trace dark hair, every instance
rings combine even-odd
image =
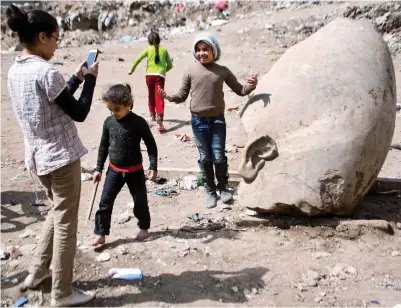
[[[160,59],[159,55],[159,51],[160,37],[158,33],[156,32],[151,32],[148,36],[148,41],[150,45],[154,45],[155,46],[156,54],[155,59],[155,63],[159,63]]]
[[[133,99],[131,91],[131,87],[127,84],[118,84],[111,87],[110,87],[106,93],[102,95],[102,100],[105,102],[111,103],[116,105],[131,106],[132,108]]]
[[[10,5],[6,11],[7,20],[7,24],[12,31],[17,33],[21,44],[28,45],[34,44],[37,38],[39,33],[44,32],[49,37],[51,37],[52,33],[56,32],[58,28],[58,24],[56,19],[53,16],[46,12],[41,10],[33,10],[26,12],[20,9],[14,5]]]

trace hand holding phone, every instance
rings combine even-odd
[[[98,56],[99,50],[97,49],[93,49],[89,50],[86,62],[86,68],[88,68],[92,66],[96,61]]]

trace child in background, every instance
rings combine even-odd
[[[140,229],[136,239],[143,240],[148,236],[148,230],[150,226],[150,216],[147,197],[146,181],[142,163],[142,157],[140,145],[142,139],[146,146],[150,162],[150,166],[147,172],[149,179],[154,180],[157,176],[157,146],[146,120],[132,112],[133,100],[130,85],[117,84],[113,86],[103,95],[102,99],[106,104],[112,115],[105,119],[100,145],[96,170],[94,177],[94,182],[100,181],[102,172],[107,156],[109,156],[109,164],[98,210],[95,217],[95,227],[94,232],[97,236],[94,241],[93,246],[100,245],[105,243],[105,236],[109,235],[111,218],[114,203],[118,194],[126,182],[134,201],[134,214],[138,221],[138,225]]]
[[[166,74],[173,67],[171,59],[166,48],[159,46],[160,42],[159,34],[155,32],[151,32],[148,37],[149,47],[142,51],[140,54],[135,60],[129,72],[129,76],[134,72],[138,64],[147,56],[146,82],[148,89],[148,104],[150,116],[149,121],[157,121],[157,128],[160,133],[165,132],[165,129],[163,125],[164,111],[164,100],[158,93],[158,87],[164,89]]]
[[[181,88],[177,94],[170,96],[160,86],[158,90],[160,95],[171,102],[183,103],[191,92],[190,110],[192,115],[191,125],[200,157],[198,161],[206,191],[205,205],[208,209],[217,206],[217,189],[220,193],[220,198],[223,203],[230,203],[233,198],[232,193],[227,189],[228,179],[228,163],[225,154],[226,132],[226,124],[224,115],[225,107],[223,84],[226,83],[237,95],[244,96],[252,92],[256,87],[258,81],[257,74],[249,77],[246,86],[241,85],[229,69],[216,63],[220,59],[221,51],[217,40],[213,35],[206,33],[200,33],[196,38],[193,45],[193,54],[196,60],[188,69],[184,75]],[[215,175],[217,180],[217,187],[215,183]]]

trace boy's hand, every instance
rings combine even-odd
[[[171,96],[167,95],[167,94],[164,89],[162,89],[159,85],[158,87],[158,92],[159,96],[160,96],[164,99],[166,99],[170,101],[171,101]]]
[[[247,81],[248,85],[249,85],[253,88],[257,88],[256,87],[258,83],[258,74],[255,74],[253,75],[249,77],[248,77]]]
[[[152,170],[148,170],[147,172],[147,176],[149,180],[154,181],[157,177],[157,171]]]
[[[96,171],[93,176],[93,179],[94,183],[102,181],[101,180],[101,174],[102,176],[101,172]]]

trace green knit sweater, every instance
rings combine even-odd
[[[173,67],[171,59],[166,48],[159,46],[158,49],[160,62],[155,63],[156,51],[155,46],[151,45],[143,50],[140,54],[134,61],[132,66],[130,70],[130,73],[134,72],[138,64],[147,56],[147,64],[146,75],[159,75],[165,77],[167,72]]]

